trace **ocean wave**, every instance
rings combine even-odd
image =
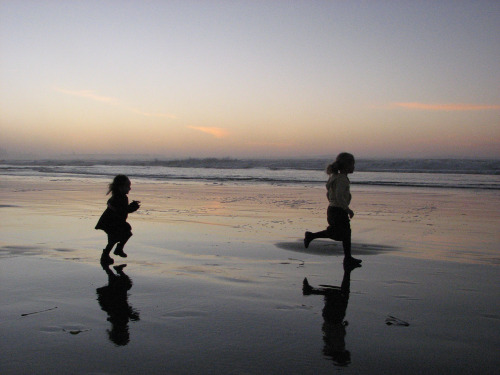
[[[126,174],[132,178],[145,179],[157,181],[206,181],[216,183],[245,183],[313,185],[324,184],[327,176],[324,171],[326,159],[241,160],[237,159],[198,159],[134,161],[99,160],[89,161],[29,161],[0,163],[0,175],[39,176],[59,177],[58,176],[89,178],[93,177],[106,178],[119,174]],[[409,187],[456,188],[475,189],[500,189],[500,162],[493,160],[408,160],[357,160],[356,171],[350,178],[354,185]]]
[[[159,159],[141,160],[137,159],[131,160],[95,159],[51,160],[15,161],[4,161],[2,168],[8,166],[39,166],[56,167],[73,166],[78,167],[107,166],[130,166],[184,168],[219,169],[257,169],[282,170],[286,169],[295,170],[324,170],[328,164],[332,162],[332,159],[323,158],[297,159],[244,159],[222,158],[187,158],[185,159]],[[500,160],[494,159],[357,159],[356,164],[356,170],[360,172],[387,172],[410,173],[440,173],[449,174],[453,173],[468,174],[479,174],[500,175]]]

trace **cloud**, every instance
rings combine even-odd
[[[80,97],[89,99],[114,105],[120,105],[124,109],[131,112],[147,117],[155,117],[164,118],[177,119],[177,116],[167,113],[159,113],[145,112],[138,109],[121,104],[118,99],[112,97],[108,97],[100,95],[92,90],[69,90],[61,88],[56,87],[55,90],[68,95]]]
[[[189,128],[203,132],[211,135],[215,137],[216,138],[221,138],[225,137],[229,135],[229,133],[226,129],[215,127],[202,127],[188,126],[188,128]]]
[[[414,102],[407,102],[405,103],[392,103],[392,107],[393,106],[411,110],[437,111],[468,111],[491,110],[500,110],[500,105],[488,105],[466,104],[461,103],[441,104],[430,104]]]
[[[78,91],[64,89],[60,88],[55,88],[56,91],[66,94],[90,99],[102,102],[109,103],[116,103],[117,101],[115,98],[102,96],[95,93],[94,91],[90,90],[76,90]]]

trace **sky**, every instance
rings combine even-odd
[[[306,0],[302,1],[120,0],[45,1],[0,0],[0,158],[33,157],[58,157],[66,155],[150,155],[171,158],[194,157],[309,157],[333,155],[345,150],[359,157],[466,158],[500,158],[500,1],[453,1]]]

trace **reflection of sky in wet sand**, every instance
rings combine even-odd
[[[137,246],[137,256],[132,260],[144,262],[165,252],[187,256],[192,253],[207,253],[241,257],[234,242],[264,243],[269,247],[307,253],[300,245],[305,230],[322,230],[326,225],[326,201],[323,187],[314,188],[258,185],[237,186],[233,185],[153,183],[133,182],[130,198],[143,201],[141,210],[129,217],[135,235],[127,246]],[[401,256],[469,262],[498,263],[497,246],[500,240],[496,226],[500,209],[500,199],[496,193],[485,191],[379,188],[353,186],[353,207],[356,214],[351,223],[353,231],[353,251],[361,256],[388,253]],[[26,178],[20,183],[14,178],[7,178],[0,188],[6,204],[1,207],[3,232],[0,246],[19,246],[15,252],[6,248],[0,251],[3,255],[18,253],[23,246],[35,253],[42,251],[44,255],[91,261],[105,240],[102,233],[92,230],[106,200],[105,189],[102,179],[87,179],[84,185],[81,180],[38,178]],[[340,253],[340,244],[332,241],[312,243],[308,253],[317,255],[336,254]],[[184,238],[199,245],[184,244]],[[245,253],[244,259],[253,257]]]
[[[55,184],[41,180],[37,191],[26,182],[21,191],[6,191],[5,199],[21,207],[3,207],[0,242],[1,334],[9,339],[0,343],[1,357],[13,360],[1,363],[3,369],[13,363],[44,367],[48,373],[70,373],[77,367],[84,373],[116,372],[127,373],[204,373],[208,368],[213,373],[302,373],[331,374],[333,365],[322,356],[324,344],[321,328],[324,303],[320,298],[302,298],[302,281],[306,276],[313,285],[340,285],[343,276],[341,243],[326,240],[314,242],[307,251],[302,244],[303,231],[325,226],[324,189],[269,187],[148,184],[135,184],[130,198],[143,200],[144,210],[130,216],[134,234],[127,247],[126,271],[135,281],[127,302],[140,312],[141,324],[129,324],[130,343],[119,350],[109,341],[106,331],[111,326],[96,300],[96,289],[106,284],[107,278],[97,263],[106,237],[93,228],[106,200],[103,181],[90,181],[88,186],[68,181]],[[422,370],[459,370],[480,358],[479,369],[498,369],[496,332],[500,319],[492,300],[498,295],[497,270],[486,258],[499,234],[492,228],[498,217],[498,200],[474,200],[474,207],[467,206],[471,195],[464,192],[424,193],[417,189],[404,189],[396,194],[371,189],[354,192],[356,215],[353,221],[353,251],[363,259],[363,267],[353,273],[349,306],[348,349],[352,354],[352,367],[371,374],[412,373]],[[385,325],[388,315],[410,322],[407,328]],[[443,258],[445,251],[457,251],[461,264],[452,257],[438,262],[433,251]],[[480,246],[467,253],[463,250],[474,242]],[[406,361],[395,362],[393,352],[398,352]],[[449,246],[457,244],[456,238],[465,240],[462,248]],[[82,361],[81,353],[87,353],[94,361]],[[478,229],[481,236],[471,236],[471,232]],[[432,198],[435,209],[427,209]],[[460,233],[453,233],[454,226],[460,228]],[[10,186],[2,183],[3,193]]]
[[[247,278],[238,278],[223,274],[203,275],[210,267],[219,268],[230,267],[226,262],[204,259],[192,271],[181,274],[145,272],[143,264],[131,261],[126,269],[135,282],[128,299],[130,305],[140,312],[141,324],[129,323],[130,341],[125,350],[118,349],[108,338],[107,331],[111,326],[96,300],[96,288],[106,284],[108,278],[97,265],[39,259],[31,256],[2,259],[9,262],[0,275],[2,290],[2,323],[0,329],[9,339],[9,346],[0,344],[5,355],[36,367],[70,372],[70,366],[78,366],[81,372],[118,371],[125,373],[147,371],[153,373],[202,373],[208,369],[215,373],[273,372],[304,373],[328,374],[333,371],[331,362],[324,357],[325,335],[338,335],[322,326],[323,298],[303,298],[301,281],[307,276],[312,285],[328,288],[322,283],[340,286],[344,274],[340,260],[304,254],[305,264],[286,258],[287,250],[276,249],[282,262],[240,263],[238,272]],[[490,334],[500,320],[490,299],[499,291],[494,281],[495,270],[490,267],[430,262],[383,254],[365,259],[365,265],[353,273],[347,320],[346,349],[351,352],[350,368],[374,374],[416,372],[424,365],[406,349],[415,348],[420,356],[429,356],[424,367],[458,370],[472,361],[482,358],[477,368],[485,370],[495,368],[496,338]],[[410,323],[409,327],[386,326],[387,316],[394,316]],[[259,244],[249,244],[242,251],[259,252]],[[39,356],[49,350],[65,354],[60,356]],[[82,360],[82,351],[91,356],[93,361]],[[193,256],[183,262],[186,267],[197,258]],[[394,361],[393,352],[399,352],[400,361]],[[21,318],[19,314],[38,312]]]
[[[310,244],[306,250],[303,241],[299,241],[289,242],[282,242],[276,243],[276,247],[286,250],[308,254],[327,256],[343,256],[343,248],[341,242],[337,242],[325,240],[315,240],[315,242]],[[396,247],[384,245],[352,243],[352,249],[353,255],[367,255],[367,256],[380,254],[400,250]]]

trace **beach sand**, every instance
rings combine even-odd
[[[320,231],[326,226],[326,200],[324,187],[145,182],[133,181],[129,198],[142,201],[141,210],[128,216],[134,234],[124,250],[130,255],[125,259],[115,257],[115,265],[126,264],[124,269],[103,269],[98,261],[107,236],[93,229],[106,204],[106,179],[7,177],[0,181],[0,374],[334,374],[496,374],[500,365],[499,250],[500,195],[495,191],[485,191],[353,186],[353,255],[363,260],[362,267],[347,272],[343,269],[341,243],[315,240],[306,250],[302,241],[305,230]],[[327,295],[303,295],[304,277],[313,287],[328,291]]]

